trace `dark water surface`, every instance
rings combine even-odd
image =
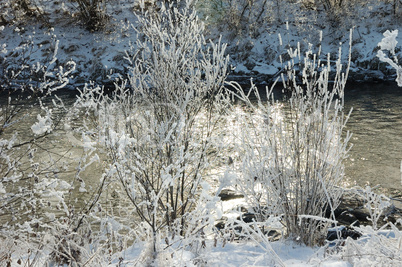
[[[368,184],[372,186],[379,185],[382,190],[391,196],[402,199],[402,175],[401,171],[402,151],[402,88],[397,87],[396,83],[383,83],[379,84],[349,84],[345,90],[345,105],[348,110],[352,106],[354,108],[346,128],[353,133],[351,140],[353,146],[350,151],[349,158],[346,162],[346,175],[351,184],[355,183],[361,186]]]
[[[349,157],[346,161],[346,183],[351,186],[355,185],[364,186],[368,184],[372,186],[378,185],[381,190],[391,196],[402,200],[402,175],[401,171],[402,153],[402,88],[397,87],[395,82],[374,84],[349,83],[345,91],[345,104],[347,112],[353,106],[353,111],[347,125],[347,130],[353,133],[350,143],[354,146],[350,149]],[[71,158],[79,158],[82,152],[76,147],[80,147],[80,140],[77,140],[70,134],[66,132],[58,135],[53,138],[57,144],[53,144],[53,148],[58,147],[60,153],[64,150],[72,150]],[[74,92],[70,91],[63,94],[62,98],[67,102],[72,103],[75,98]],[[87,178],[98,181],[98,176]],[[28,131],[32,123],[25,127]],[[34,120],[36,115],[32,115]],[[78,144],[74,144],[75,140]]]
[[[350,141],[352,147],[350,151],[349,156],[345,163],[346,185],[351,186],[357,185],[362,186],[370,185],[372,187],[378,186],[379,191],[396,198],[400,200],[402,205],[402,134],[402,88],[398,87],[395,82],[370,83],[355,83],[349,82],[345,89],[345,112],[347,113],[353,106],[353,111],[347,125],[346,130],[350,131],[353,135]],[[281,99],[282,90],[280,85],[274,91],[275,98]],[[265,88],[259,87],[260,95],[265,98]]]

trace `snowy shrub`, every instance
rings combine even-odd
[[[58,136],[64,131],[66,117],[71,110],[64,104],[64,100],[57,95],[62,87],[68,84],[71,74],[74,70],[75,65],[72,61],[64,68],[56,64],[57,59],[58,41],[53,39],[50,34],[50,56],[48,62],[35,62],[33,55],[37,46],[30,38],[24,39],[18,47],[3,46],[1,76],[2,81],[0,105],[0,203],[0,243],[7,244],[5,264],[10,264],[14,261],[27,266],[42,266],[53,259],[59,263],[85,260],[87,249],[83,249],[86,242],[84,237],[88,236],[89,227],[79,227],[84,212],[75,210],[75,199],[71,199],[71,193],[79,183],[78,178],[85,167],[75,168],[75,158],[71,159],[69,151],[60,153]],[[79,159],[86,166],[96,161],[96,157],[88,159],[84,158]]]
[[[387,30],[384,34],[383,33],[384,37],[381,42],[377,43],[380,48],[380,49],[377,53],[377,57],[383,62],[388,63],[391,67],[395,69],[396,71],[397,76],[396,81],[399,87],[402,87],[402,68],[399,64],[398,59],[396,55],[395,50],[397,43],[396,38],[398,35],[398,30],[395,30],[391,32]],[[382,50],[388,51],[388,55]]]
[[[84,24],[88,30],[93,31],[101,30],[106,25],[108,18],[106,6],[107,0],[68,0],[76,4],[79,11],[79,15]]]
[[[318,26],[323,29],[329,26],[333,31],[340,35],[345,31],[355,26],[358,21],[370,18],[371,10],[382,3],[374,0],[303,0],[299,1],[285,0],[286,1],[275,0],[201,0],[197,8],[210,26],[212,33],[216,28],[220,32],[224,32],[231,39],[237,37],[240,41],[244,38],[250,37],[255,38],[267,32],[266,30],[271,28],[272,30],[287,21],[293,25],[298,27],[299,32],[309,31]]]
[[[379,219],[383,214],[386,209],[392,205],[389,198],[382,194],[378,194],[373,191],[374,188],[368,186],[365,188],[354,188],[354,192],[359,196],[365,201],[364,207],[368,210],[369,216],[367,219],[370,221],[374,230],[378,230]]]
[[[109,17],[106,6],[109,1],[107,0],[62,0],[58,1],[46,0],[4,0],[6,1],[1,1],[0,6],[4,13],[0,15],[0,25],[6,25],[10,24],[19,25],[26,25],[26,22],[33,18],[33,19],[38,20],[43,23],[47,27],[52,27],[55,23],[49,21],[50,13],[59,14],[60,9],[56,8],[49,8],[50,5],[60,5],[64,11],[61,15],[71,17],[71,13],[75,13],[88,30],[94,31],[103,29],[107,24]]]
[[[27,17],[38,17],[41,15],[39,7],[37,5],[37,1],[25,0],[5,0],[0,3],[0,6],[2,10],[2,14],[0,16],[0,25],[3,24],[5,25],[23,21]]]
[[[383,1],[369,0],[321,0],[315,1],[305,0],[304,3],[308,3],[306,7],[314,10],[318,16],[322,16],[322,17],[326,23],[335,30],[345,31],[355,26],[360,22],[360,23],[364,20],[371,19],[372,14],[372,10],[378,10],[379,7],[383,5]]]
[[[385,212],[391,205],[390,199],[382,194],[377,194],[368,186],[364,188],[357,187],[353,189],[355,194],[362,198],[364,202],[364,206],[368,211],[369,214],[368,219],[372,225],[362,226],[353,226],[354,231],[358,232],[362,236],[356,240],[349,237],[341,243],[327,249],[330,258],[336,258],[348,261],[352,266],[371,266],[375,265],[388,266],[398,266],[402,264],[402,252],[401,248],[402,244],[401,219],[399,219],[394,223],[390,222],[380,223],[379,220]]]
[[[402,251],[401,253],[402,236],[400,230],[395,225],[391,224],[392,231],[384,231],[383,233],[374,231],[370,228],[365,229],[365,234],[358,240],[353,240],[351,237],[346,240],[342,250],[336,257],[341,257],[341,259],[346,260],[353,266],[372,266],[376,265],[383,266],[398,266],[402,264]]]
[[[260,32],[260,28],[266,21],[276,17],[280,20],[278,12],[282,5],[281,1],[255,0],[215,0],[213,1],[200,1],[198,8],[205,17],[208,17],[207,21],[213,25],[232,33],[238,36],[258,36]],[[275,12],[270,12],[275,4],[276,6]]]
[[[87,88],[82,91],[76,106],[89,114],[85,123],[89,132],[96,133],[98,143],[105,151],[109,179],[107,183],[120,182],[120,192],[125,193],[126,212],[131,212],[136,221],[132,227],[142,222],[141,232],[150,243],[150,251],[153,255],[147,260],[157,259],[158,252],[162,249],[159,240],[165,240],[169,247],[178,237],[197,236],[202,237],[205,230],[213,225],[210,210],[216,198],[207,196],[209,186],[205,178],[206,171],[213,162],[217,149],[214,145],[215,132],[227,102],[226,90],[223,86],[227,71],[228,57],[224,56],[225,44],[206,42],[203,35],[204,28],[192,7],[193,1],[183,1],[180,9],[170,5],[162,5],[159,12],[151,15],[147,13],[138,15],[139,27],[138,38],[126,55],[131,67],[128,80],[118,81],[112,94],[104,94],[101,88]],[[190,247],[199,247],[192,243]]]
[[[402,231],[401,233],[402,220],[398,219],[395,223],[390,222],[382,223],[382,227],[379,227],[379,220],[385,210],[391,206],[391,203],[389,198],[381,194],[377,194],[368,186],[365,188],[356,188],[355,191],[365,202],[365,207],[369,212],[368,220],[371,222],[371,226],[364,226],[354,227],[354,230],[359,232],[362,236],[359,240],[355,240],[348,238],[345,242],[344,247],[336,257],[341,257],[354,266],[379,264],[383,266],[397,266],[402,264],[402,252],[401,248],[402,244]]]
[[[1,146],[0,150],[3,163],[0,171],[2,179],[9,185],[14,184],[18,181],[30,180],[35,178],[35,173],[40,169],[34,161],[36,151],[40,148],[41,140],[56,128],[64,114],[64,107],[60,98],[56,98],[49,104],[53,94],[68,83],[70,74],[76,66],[72,61],[66,72],[63,68],[54,67],[57,59],[57,48],[58,42],[55,42],[55,48],[50,61],[45,64],[35,62],[31,55],[36,46],[30,36],[28,40],[23,40],[18,47],[11,47],[3,46],[3,53],[0,58],[2,67],[0,73],[1,88],[0,93],[2,97],[0,109],[0,134]],[[32,169],[22,165],[22,158],[30,162]],[[17,127],[21,127],[24,134],[19,136]],[[54,112],[53,108],[60,109],[58,112]],[[2,203],[8,203],[4,199]],[[9,206],[5,204],[2,208]]]
[[[230,230],[232,233],[236,231],[238,238],[243,238],[252,241],[255,245],[263,250],[268,257],[269,261],[265,263],[268,266],[286,266],[279,256],[277,254],[272,247],[271,240],[268,233],[265,230],[269,229],[269,225],[273,222],[269,220],[265,222],[258,222],[254,221],[250,223],[245,222],[240,220],[236,220],[231,222],[227,225],[227,230]],[[267,226],[268,228],[263,228]]]
[[[310,48],[303,58],[298,48],[289,49],[290,61],[287,66],[287,77],[282,76],[284,90],[290,92],[290,97],[287,103],[281,104],[275,101],[272,88],[266,90],[266,96],[262,97],[256,87],[252,83],[250,91],[246,94],[239,85],[231,83],[237,90],[237,95],[244,105],[248,112],[239,112],[237,120],[242,130],[237,139],[237,153],[238,163],[234,170],[239,174],[237,188],[244,194],[250,205],[253,213],[257,213],[257,219],[264,220],[270,216],[281,216],[289,236],[307,245],[311,246],[322,243],[326,237],[328,225],[334,221],[334,214],[330,220],[324,218],[327,209],[333,211],[338,205],[342,191],[339,187],[344,175],[343,161],[347,155],[348,149],[347,144],[350,137],[349,133],[344,134],[344,129],[348,116],[344,112],[344,90],[348,69],[344,73],[339,59],[336,64],[334,83],[330,83],[331,60],[329,54],[325,65],[318,54],[314,54]],[[302,69],[298,78],[296,71],[300,65]],[[250,100],[250,95],[256,95],[257,101]],[[301,83],[297,82],[300,77]]]
[[[330,21],[334,23],[338,23],[348,15],[347,13],[353,5],[349,5],[352,3],[355,4],[353,0],[344,1],[340,0],[320,0],[319,3],[323,3],[322,4],[327,15]],[[350,8],[345,8],[348,7]]]
[[[354,266],[378,265],[385,266],[398,266],[402,264],[402,252],[401,248],[402,244],[401,219],[398,219],[395,223],[387,222],[380,228],[377,227],[377,223],[378,219],[385,207],[388,207],[390,203],[388,198],[382,195],[376,195],[368,186],[367,188],[358,190],[359,195],[363,197],[366,201],[366,208],[368,208],[370,212],[369,220],[372,222],[372,226],[364,226],[354,227],[355,231],[359,232],[361,236],[357,241],[349,237],[343,242],[343,246],[341,247],[336,246],[328,249],[330,258],[339,258],[347,261]]]
[[[65,66],[61,66],[57,64],[58,60],[57,55],[59,47],[59,43],[52,29],[44,33],[45,37],[49,39],[40,44],[34,42],[36,33],[34,30],[32,35],[24,34],[25,28],[15,27],[10,26],[7,30],[12,29],[20,38],[20,44],[13,47],[6,44],[1,44],[0,57],[0,90],[9,90],[20,91],[37,96],[50,95],[55,91],[64,87],[68,84],[71,75],[75,69],[75,63],[71,61],[66,62]],[[46,52],[45,63],[36,61],[37,54],[42,52],[42,50]]]

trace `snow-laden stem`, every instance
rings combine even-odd
[[[398,59],[396,55],[395,50],[397,43],[396,38],[398,35],[398,30],[395,30],[391,32],[388,29],[387,31],[383,33],[384,37],[381,42],[377,43],[380,48],[380,49],[377,53],[377,57],[383,62],[387,63],[393,68],[396,70],[396,74],[397,76],[396,81],[399,87],[402,87],[402,68],[399,64]],[[388,55],[382,50],[388,51],[389,55],[389,58]]]
[[[226,45],[219,42],[207,42],[203,36],[204,27],[193,8],[194,1],[188,0],[180,3],[162,4],[160,12],[149,14],[138,14],[138,38],[125,55],[131,67],[127,79],[117,82],[113,94],[100,96],[93,94],[90,88],[83,91],[76,106],[85,108],[93,115],[94,123],[87,131],[95,131],[100,146],[106,149],[106,155],[109,169],[114,171],[110,178],[111,183],[118,180],[120,187],[119,191],[124,193],[137,218],[147,224],[152,234],[150,239],[155,259],[159,252],[159,240],[165,237],[169,240],[176,236],[187,236],[191,239],[191,233],[197,229],[194,225],[208,223],[213,219],[206,220],[198,213],[199,207],[205,205],[198,200],[207,193],[202,189],[207,171],[220,149],[216,144],[218,125],[228,104],[228,96],[224,83],[227,73],[228,57],[224,54]],[[216,200],[211,197],[206,203]]]
[[[88,225],[82,226],[86,216],[81,217],[80,222],[76,225],[80,214],[76,213],[71,194],[80,178],[81,171],[99,159],[89,153],[84,157],[75,171],[74,161],[69,158],[70,150],[61,152],[54,148],[56,134],[68,128],[68,117],[72,111],[69,106],[64,104],[63,99],[56,94],[69,83],[70,78],[75,68],[75,62],[69,62],[63,67],[57,65],[57,55],[59,43],[50,29],[49,38],[49,60],[45,62],[34,62],[33,54],[38,47],[31,36],[16,48],[6,47],[17,52],[13,60],[7,60],[0,72],[0,94],[8,96],[7,103],[0,105],[0,203],[0,218],[10,222],[0,227],[0,234],[1,242],[9,237],[18,236],[18,241],[13,242],[13,246],[27,252],[20,260],[26,258],[25,264],[29,266],[46,265],[45,261],[70,262],[77,262],[82,254],[82,246],[86,241],[83,234],[87,229]],[[85,230],[78,233],[78,228]]]
[[[332,66],[328,55],[326,64],[322,63],[319,54],[315,55],[311,50],[306,51],[304,59],[300,58],[300,53],[296,49],[289,49],[290,62],[286,66],[287,77],[284,90],[289,92],[290,98],[283,104],[274,99],[273,88],[266,88],[266,102],[261,97],[258,89],[252,82],[250,91],[247,95],[239,85],[232,83],[236,96],[247,106],[248,112],[239,111],[236,117],[241,129],[235,139],[238,143],[234,147],[238,159],[235,170],[238,174],[237,188],[244,194],[254,212],[263,218],[273,215],[281,216],[289,236],[311,246],[323,242],[330,220],[316,220],[324,217],[327,209],[334,210],[338,205],[342,191],[340,187],[344,174],[343,160],[347,157],[348,143],[351,136],[349,133],[344,134],[344,129],[350,113],[344,113],[344,89],[348,72],[348,66],[344,73],[339,59],[336,65],[335,79],[331,88],[329,80]],[[303,62],[300,78],[296,72],[295,60],[298,56],[298,62]],[[250,100],[250,93],[257,98],[256,102]]]

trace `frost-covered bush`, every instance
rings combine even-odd
[[[237,155],[238,163],[235,169],[239,174],[236,186],[244,194],[250,205],[253,213],[257,213],[257,219],[264,220],[271,216],[281,216],[289,236],[307,245],[311,246],[322,243],[326,236],[328,227],[334,220],[334,215],[329,219],[324,218],[326,210],[334,210],[338,205],[342,191],[339,187],[344,175],[343,161],[347,155],[348,149],[347,144],[350,137],[349,133],[344,134],[344,129],[348,116],[344,112],[344,90],[348,69],[343,73],[340,58],[336,64],[334,83],[330,83],[331,63],[329,54],[326,63],[320,59],[320,54],[314,54],[310,48],[302,57],[299,48],[289,49],[290,61],[287,66],[287,77],[282,76],[284,89],[290,93],[290,99],[283,104],[274,100],[273,89],[266,89],[266,100],[261,96],[257,88],[252,84],[250,91],[247,95],[238,85],[234,84],[239,98],[244,104],[247,112],[239,112],[237,120],[241,125],[242,130],[238,138]],[[257,101],[250,100],[250,95],[256,95]],[[301,66],[299,78],[295,71]],[[297,82],[300,77],[301,83]]]
[[[371,223],[373,229],[378,231],[379,221],[380,218],[386,210],[386,209],[392,205],[389,198],[382,194],[378,194],[373,191],[374,188],[367,186],[364,188],[354,188],[355,194],[361,197],[365,201],[364,206],[368,211],[369,215],[367,218]]]
[[[401,218],[394,222],[387,222],[378,228],[378,221],[385,209],[390,206],[390,199],[383,195],[379,195],[373,192],[372,188],[366,187],[365,189],[357,188],[356,193],[365,200],[365,206],[369,211],[369,219],[373,225],[354,227],[354,231],[360,232],[361,237],[356,240],[349,237],[342,243],[342,247],[336,246],[327,250],[331,258],[339,258],[347,261],[354,266],[372,265],[391,266],[398,266],[402,264],[402,256],[401,243],[402,245]]]
[[[36,96],[50,95],[54,92],[64,87],[68,84],[72,74],[75,69],[75,63],[71,61],[66,62],[64,66],[58,65],[58,60],[57,55],[59,47],[59,41],[54,33],[54,29],[50,29],[44,33],[44,37],[48,39],[42,43],[35,43],[36,33],[34,29],[31,35],[25,33],[26,29],[19,27],[10,26],[6,28],[4,27],[0,28],[0,33],[7,30],[8,33],[12,32],[20,37],[19,44],[15,46],[5,43],[0,45],[0,90],[11,90],[28,93]],[[38,53],[44,58],[43,62],[37,62]]]
[[[396,71],[397,76],[396,81],[399,87],[402,87],[402,68],[399,64],[395,51],[397,43],[396,39],[398,35],[398,30],[395,30],[391,32],[387,30],[384,34],[383,33],[384,37],[381,42],[377,43],[380,48],[380,49],[377,53],[377,57],[383,62],[388,63],[391,67],[395,69]],[[389,52],[384,52],[383,50],[387,51]]]
[[[101,30],[106,26],[110,16],[107,12],[107,4],[116,4],[111,1],[105,0],[62,0],[58,1],[48,0],[5,0],[0,2],[0,7],[2,11],[0,15],[0,26],[5,25],[26,25],[33,19],[44,24],[44,26],[49,27],[55,26],[57,23],[50,19],[50,17],[56,17],[59,19],[71,18],[72,17],[78,18],[87,29],[92,31]]]
[[[138,38],[127,53],[127,59],[130,63],[131,69],[126,80],[116,82],[116,86],[111,94],[104,94],[101,88],[86,88],[82,93],[77,106],[89,114],[86,121],[87,130],[97,137],[98,145],[105,150],[106,163],[105,174],[109,178],[107,183],[119,182],[120,188],[115,189],[125,198],[126,212],[131,212],[134,223],[131,227],[140,226],[142,238],[149,241],[152,256],[146,260],[158,259],[157,255],[162,250],[160,239],[165,239],[168,247],[177,242],[177,238],[189,237],[191,247],[198,247],[193,243],[195,235],[201,239],[206,228],[212,225],[210,214],[215,198],[209,195],[209,186],[204,177],[218,150],[214,145],[218,123],[226,103],[226,91],[223,86],[227,73],[228,58],[224,55],[225,45],[206,41],[203,34],[204,27],[192,7],[194,1],[182,1],[178,7],[168,4],[162,4],[159,13],[150,14],[146,13],[138,15]]]
[[[41,266],[54,259],[57,263],[65,262],[70,263],[86,258],[83,248],[89,227],[79,227],[77,223],[82,215],[82,211],[75,211],[75,200],[70,198],[72,192],[79,183],[77,179],[84,168],[76,168],[75,159],[70,159],[68,151],[60,152],[59,143],[60,134],[64,131],[64,124],[70,111],[58,95],[61,88],[68,84],[71,74],[74,70],[75,65],[72,61],[64,68],[56,64],[57,59],[58,41],[50,38],[49,62],[35,62],[33,55],[37,46],[31,38],[25,39],[16,47],[6,44],[2,45],[1,64],[5,68],[1,68],[2,87],[0,87],[0,200],[0,241],[2,248],[0,259],[6,257],[4,261],[6,265],[18,262],[30,266]],[[81,163],[91,164],[82,157]]]
[[[358,240],[354,240],[351,238],[347,238],[344,245],[339,254],[334,256],[334,257],[346,260],[353,266],[372,266],[376,265],[385,266],[398,266],[402,264],[402,254],[401,250],[402,236],[401,232],[396,225],[390,224],[392,230],[375,231],[369,227],[359,231],[364,235]]]
[[[0,119],[1,157],[2,161],[0,173],[3,184],[3,188],[7,187],[5,184],[18,188],[17,181],[28,181],[35,179],[35,173],[41,169],[35,161],[35,152],[40,149],[41,141],[57,127],[64,113],[62,99],[56,98],[49,105],[49,101],[56,91],[68,84],[70,74],[75,69],[75,64],[70,61],[67,70],[56,67],[58,41],[54,42],[55,47],[49,61],[45,64],[35,61],[31,56],[36,46],[30,37],[16,47],[10,47],[2,43],[2,51],[0,51],[0,63],[2,67],[0,71],[0,92],[1,96]],[[7,198],[14,203],[16,199],[7,197],[3,200],[2,213],[8,206]],[[22,163],[23,159],[27,161],[28,167]],[[59,112],[54,112],[54,108],[60,108]],[[17,133],[24,130],[24,134]]]
[[[212,32],[217,29],[231,37],[237,37],[240,41],[246,37],[256,38],[261,34],[266,33],[269,28],[274,29],[287,21],[293,25],[298,26],[298,31],[307,31],[318,26],[322,29],[329,27],[335,31],[343,32],[353,27],[359,22],[371,18],[372,10],[378,10],[378,6],[384,4],[380,1],[370,0],[305,0],[297,1],[287,0],[283,1],[279,0],[200,0],[197,8],[210,26]]]
[[[350,238],[346,238],[343,248],[333,257],[340,257],[354,266],[370,265],[397,266],[402,264],[402,252],[401,248],[402,240],[402,232],[401,230],[402,222],[399,218],[395,223],[389,222],[381,223],[381,228],[379,220],[382,215],[387,216],[383,213],[391,206],[391,200],[382,194],[377,194],[368,186],[365,188],[355,188],[356,194],[360,196],[365,202],[364,206],[368,210],[369,214],[368,219],[372,225],[355,227],[354,230],[360,233],[361,237],[357,240]]]
[[[37,1],[33,0],[34,1],[28,0],[5,0],[0,2],[0,6],[2,13],[0,16],[0,25],[5,25],[20,22],[28,17],[40,17],[40,10],[37,5]]]
[[[375,10],[378,12],[380,5],[382,12],[387,13],[389,9],[382,7],[384,6],[384,2],[388,4],[387,0],[383,1],[369,0],[319,0],[315,1],[309,0],[302,0],[302,9],[313,11],[308,16],[309,21],[314,18],[313,14],[321,18],[320,21],[331,27],[334,30],[339,30],[342,32],[347,30],[366,20],[372,19],[372,11]]]
[[[238,36],[258,36],[260,32],[260,27],[271,20],[276,20],[280,22],[281,18],[279,12],[283,5],[280,1],[256,0],[215,0],[211,1],[199,1],[198,8],[207,20],[207,22],[220,29]]]
[[[106,25],[108,18],[107,10],[106,5],[109,0],[68,0],[76,4],[76,7],[79,11],[79,15],[84,24],[88,30],[94,31],[102,29]]]
[[[317,1],[317,2],[322,4],[325,11],[327,15],[329,20],[334,23],[339,23],[346,17],[350,15],[350,11],[354,8],[354,6],[357,1],[351,0],[344,1],[340,0],[319,0],[321,1]]]

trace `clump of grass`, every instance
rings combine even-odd
[[[286,76],[282,76],[284,90],[290,94],[288,101],[282,107],[275,101],[272,87],[266,90],[266,100],[261,97],[258,89],[253,84],[249,93],[244,93],[240,86],[233,84],[237,90],[237,95],[247,107],[248,111],[239,115],[238,121],[244,124],[238,140],[237,152],[239,161],[237,170],[239,174],[237,185],[249,201],[254,210],[262,220],[270,216],[280,216],[289,236],[311,247],[324,242],[329,225],[336,221],[333,212],[330,220],[325,218],[326,209],[333,211],[338,206],[342,192],[339,188],[344,175],[343,161],[347,156],[350,133],[343,134],[349,115],[344,113],[344,89],[349,68],[343,73],[340,58],[337,62],[334,82],[331,87],[330,78],[331,63],[329,54],[325,65],[320,59],[320,53],[314,54],[310,48],[302,58],[299,47],[289,50],[290,60],[286,68]],[[249,100],[252,94],[256,96],[257,101]]]

